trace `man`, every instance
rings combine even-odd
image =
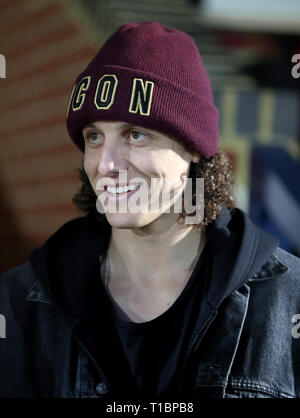
[[[171,400],[232,397],[300,397],[300,371],[299,341],[292,321],[300,310],[299,259],[280,249],[277,240],[254,225],[246,214],[233,206],[231,167],[225,154],[218,150],[218,113],[214,105],[209,80],[194,42],[187,34],[154,22],[124,24],[109,39],[76,81],[69,104],[67,124],[71,138],[84,153],[83,186],[73,201],[89,214],[64,224],[44,245],[32,252],[29,262],[5,274],[0,282],[0,312],[6,317],[6,338],[0,341],[0,396],[5,397],[97,397],[108,400]],[[188,193],[188,178],[194,179],[190,200],[194,205],[191,211],[185,205],[180,212],[175,209]],[[198,177],[204,178],[204,209],[196,181]],[[155,211],[149,203],[157,203]],[[151,188],[154,179],[159,181]]]

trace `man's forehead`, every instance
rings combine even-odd
[[[109,125],[113,126],[117,128],[131,127],[135,126],[138,127],[137,125],[133,124],[124,121],[108,120],[110,121],[100,120],[102,121],[97,121],[91,122],[86,125],[85,125],[83,129],[90,127],[96,128],[102,126]],[[144,128],[140,127],[142,129],[146,129],[148,128]]]

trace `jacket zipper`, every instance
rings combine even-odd
[[[211,311],[210,315],[207,321],[199,332],[195,337],[190,347],[185,356],[181,370],[179,378],[178,388],[178,392],[177,394],[179,399],[182,392],[183,379],[184,373],[188,360],[192,353],[197,351],[199,346],[209,327],[216,316],[218,312],[218,311],[214,310],[212,311]]]

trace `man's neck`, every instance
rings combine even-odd
[[[167,230],[161,230],[155,233],[139,229],[122,229],[112,228],[112,234],[109,246],[109,252],[111,280],[119,279],[138,286],[149,287],[161,286],[175,280],[184,282],[193,269],[204,247],[206,240],[205,230],[200,233],[195,227],[176,224]]]

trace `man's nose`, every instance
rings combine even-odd
[[[106,141],[102,146],[98,164],[98,171],[101,176],[106,176],[111,175],[111,173],[117,172],[120,170],[126,170],[126,163],[124,159],[124,153],[120,144],[118,144],[114,141]]]

